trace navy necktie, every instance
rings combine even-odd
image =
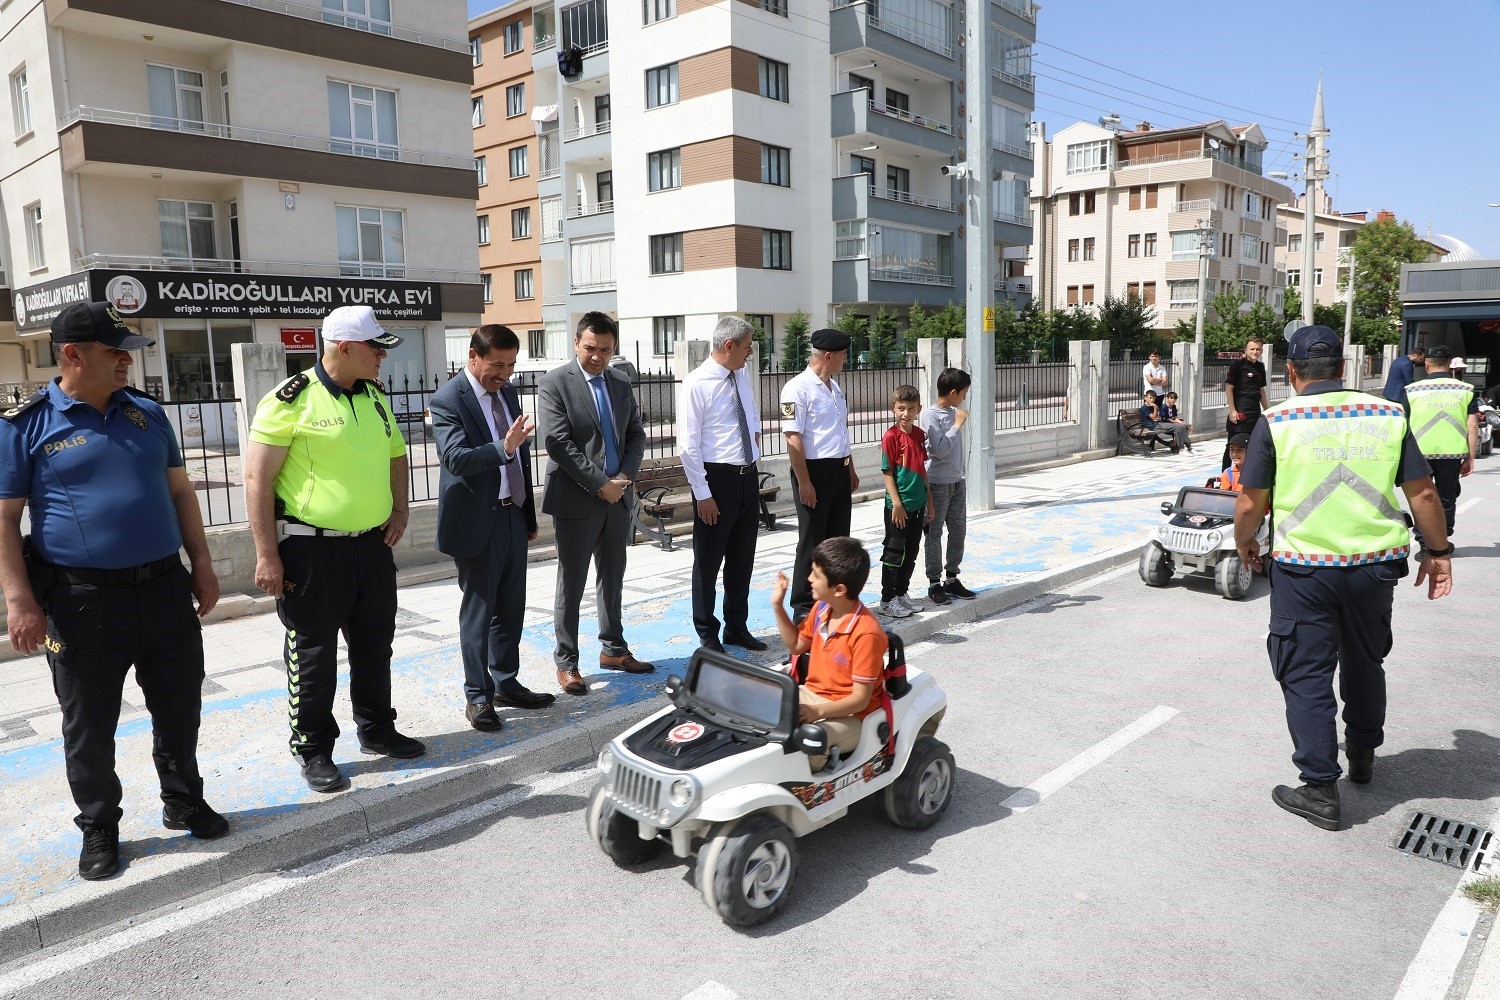
[[[590,379],[599,413],[605,448],[605,474],[612,478],[620,471],[620,458],[613,423],[612,412],[607,399],[604,376],[598,375]]]
[[[520,462],[521,456],[519,446],[505,467],[508,497],[516,504],[522,504],[526,494],[524,472]],[[503,452],[504,442],[509,426],[502,402],[500,389],[491,393],[491,408],[497,436],[497,440],[501,443]]]

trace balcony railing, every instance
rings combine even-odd
[[[1008,212],[1002,209],[992,209],[992,215],[995,220],[1023,226],[1031,226],[1033,223],[1029,214],[1019,214]]]
[[[539,167],[538,180],[544,180],[559,176],[561,171],[561,160],[558,139],[556,133],[547,133],[539,136]]]
[[[927,207],[949,212],[953,211],[955,206],[952,202],[915,195],[903,190],[888,188],[882,188],[870,185],[870,196],[880,199]]]
[[[588,282],[573,282],[570,286],[571,291],[575,293],[588,293],[617,290],[617,281],[613,278]]]
[[[998,140],[991,139],[991,143],[992,147],[1019,157],[1030,159],[1032,155],[1029,148],[1015,145]]]
[[[1209,212],[1215,209],[1215,202],[1211,199],[1197,199],[1193,200],[1177,202],[1172,205],[1171,213],[1188,213]]]
[[[413,268],[403,264],[364,264],[353,262],[317,263],[251,259],[194,259],[109,253],[95,253],[81,258],[77,265],[84,269],[201,271],[313,277],[384,277],[443,282],[480,284],[481,278],[478,272]]]
[[[1255,173],[1245,166],[1236,162],[1231,154],[1224,150],[1205,149],[1196,152],[1171,154],[1166,154],[1150,157],[1134,158],[1117,163],[1116,168],[1122,170],[1139,166],[1210,159],[1218,160],[1232,166]]]
[[[534,52],[541,52],[547,49],[556,47],[557,36],[553,33],[535,36],[533,46]]]
[[[569,207],[567,214],[568,218],[573,219],[605,214],[613,212],[613,200],[605,200],[592,205],[584,204],[579,204]]]
[[[589,125],[585,125],[566,130],[561,134],[564,142],[611,132],[611,121],[605,121]]]
[[[934,271],[918,268],[884,268],[870,267],[869,276],[871,280],[916,284],[939,285],[951,286],[953,279],[951,274],[941,274]]]
[[[949,135],[953,134],[952,126],[937,119],[881,104],[872,100],[868,102],[870,111],[884,116],[908,122],[918,126],[928,128]]]
[[[876,7],[861,0],[830,0],[833,9],[857,6],[863,7],[866,19],[870,25],[892,35],[949,58],[953,58],[954,50],[948,39],[906,25],[890,17],[880,17]],[[772,12],[782,13],[784,2],[781,9]],[[763,8],[766,0],[762,0]]]
[[[468,52],[470,43],[467,38],[459,39],[392,25],[375,19],[331,11],[322,8],[277,0],[228,0],[234,3],[320,22],[334,24],[457,52]]]
[[[1035,6],[1027,0],[995,0],[998,5],[1019,15],[1024,19],[1034,23],[1036,18]]]
[[[1020,74],[1001,69],[995,70],[996,74],[1006,81],[1023,89],[1030,90],[1034,90],[1034,76],[1031,74]]]
[[[60,130],[82,121],[131,127],[183,132],[224,139],[407,163],[477,171],[478,166],[472,154],[453,154],[415,150],[358,139],[315,136],[186,119],[84,106],[71,109],[58,125]]]

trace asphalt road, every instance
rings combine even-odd
[[[502,997],[778,998],[798,994],[886,997],[1068,997],[1393,998],[1460,877],[1456,869],[1401,854],[1389,845],[1411,809],[1487,824],[1500,806],[1500,688],[1489,630],[1500,545],[1500,460],[1467,481],[1454,597],[1431,604],[1407,582],[1397,595],[1387,735],[1371,786],[1342,785],[1346,829],[1328,834],[1272,806],[1270,787],[1295,780],[1280,698],[1264,653],[1268,590],[1261,579],[1244,602],[1223,601],[1207,583],[1182,582],[1148,591],[1130,567],[909,650],[946,688],[951,706],[941,731],[960,767],[951,812],[930,832],[898,831],[868,807],[801,842],[801,867],[788,905],[773,923],[745,934],[723,926],[693,890],[690,864],[667,859],[630,872],[613,866],[587,840],[581,811],[593,781],[588,760],[423,830],[352,861],[254,881],[0,970],[0,995],[20,987],[26,997],[315,997],[319,998]],[[1143,502],[1143,530],[1156,501]]]

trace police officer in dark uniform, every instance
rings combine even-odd
[[[1271,796],[1277,805],[1327,830],[1339,829],[1337,709],[1333,688],[1335,667],[1339,667],[1349,780],[1361,784],[1371,781],[1375,749],[1382,744],[1387,700],[1383,662],[1392,645],[1391,616],[1395,583],[1407,573],[1410,531],[1394,490],[1401,487],[1417,525],[1429,538],[1443,538],[1444,519],[1428,468],[1398,404],[1344,387],[1342,338],[1327,326],[1297,329],[1288,343],[1288,369],[1296,396],[1268,409],[1253,431],[1241,474],[1243,489],[1236,508],[1235,535],[1240,557],[1256,569],[1263,563],[1255,538],[1269,497],[1273,519],[1268,571],[1272,589],[1268,648],[1274,675],[1282,687],[1301,787],[1276,786]],[[1450,546],[1425,552],[1416,583],[1427,581],[1430,600],[1451,592]]]
[[[160,781],[164,826],[209,839],[226,833],[229,823],[206,804],[196,758],[204,664],[200,618],[212,609],[220,596],[195,495],[174,432],[159,404],[126,384],[133,351],[155,343],[130,331],[107,304],[77,303],[62,310],[51,326],[62,375],[29,399],[0,413],[0,584],[6,595],[9,639],[25,655],[45,648],[63,718],[62,731],[68,781],[80,812],[75,821],[84,834],[78,869],[83,879],[102,879],[117,872],[122,789],[115,771],[115,738],[124,679],[133,665],[153,723],[153,756]],[[20,524],[29,503],[31,535],[23,540]],[[190,575],[177,553],[184,547],[193,566]]]

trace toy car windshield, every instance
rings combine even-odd
[[[731,717],[767,731],[776,729],[783,721],[783,709],[786,685],[781,679],[762,670],[741,666],[733,669],[705,656],[696,660],[690,681],[690,691],[695,701],[710,712]]]
[[[1234,492],[1218,490],[1187,488],[1182,491],[1177,503],[1178,509],[1183,512],[1201,514],[1217,517],[1234,517],[1239,494]]]

